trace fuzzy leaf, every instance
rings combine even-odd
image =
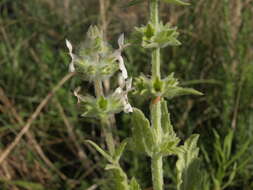
[[[150,126],[149,120],[148,120],[142,112],[142,111],[136,108],[134,108],[133,113],[132,122],[134,126],[133,127],[133,142],[135,147],[138,151],[147,153],[150,156],[152,156],[153,150],[155,143],[154,133],[153,132]]]
[[[171,98],[184,95],[203,95],[202,93],[194,89],[190,88],[174,87],[172,87],[168,89],[165,95],[165,97],[170,98]]]
[[[113,163],[114,163],[114,159],[109,155],[111,154],[109,154],[101,148],[95,143],[93,141],[87,140],[85,141],[90,144],[104,157],[108,162]]]
[[[113,189],[120,190],[128,190],[129,188],[128,183],[128,179],[126,174],[122,169],[119,164],[108,164],[105,169],[109,170],[113,170],[113,176],[115,184],[115,188]]]
[[[164,2],[172,4],[183,5],[189,5],[191,4],[180,0],[163,0]]]
[[[198,189],[198,185],[199,185],[201,181],[200,168],[200,162],[197,157],[198,157],[199,149],[197,146],[197,142],[199,137],[199,135],[195,134],[189,137],[181,148],[181,149],[180,153],[178,150],[178,159],[176,164],[177,172],[177,189],[180,190],[194,190]]]
[[[125,141],[123,141],[115,151],[114,156],[114,160],[119,161],[119,160],[121,156],[124,151],[127,144],[128,143],[126,139]]]
[[[132,177],[130,184],[130,190],[141,190],[140,186],[134,177],[133,179]]]
[[[166,135],[168,133],[174,136],[176,136],[176,134],[173,129],[173,127],[170,120],[170,115],[168,111],[167,103],[166,101],[162,101],[161,103],[162,115],[162,119],[161,119],[163,131]]]
[[[164,136],[162,142],[159,146],[159,153],[163,156],[167,156],[175,154],[179,152],[179,150],[177,146],[180,141],[180,139],[178,137],[170,135],[169,135],[165,137]]]

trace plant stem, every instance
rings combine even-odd
[[[163,183],[164,185],[163,178],[163,167],[162,156],[157,156],[155,153],[152,157],[151,163],[152,171],[152,175],[153,189],[156,190],[163,190]],[[161,141],[162,130],[161,123],[161,102],[159,101],[154,104],[155,103],[151,103],[151,114],[152,126],[156,129],[157,135],[157,142],[155,143],[159,144]],[[160,48],[155,48],[152,53],[152,62],[151,60],[152,68],[152,79],[160,78]],[[159,17],[158,10],[159,12],[158,5],[158,0],[150,0],[150,20],[155,29],[156,34],[159,22]]]
[[[152,77],[155,78],[160,78],[160,48],[157,48],[153,50],[152,55]],[[153,25],[154,25],[155,29],[155,33],[157,32],[157,28],[159,23],[158,4],[158,0],[150,0],[150,20]]]
[[[115,146],[113,137],[110,123],[109,118],[108,116],[107,118],[101,119],[101,123],[103,131],[105,136],[105,140],[108,148],[111,155],[113,155],[115,151]],[[104,96],[103,88],[101,80],[94,80],[94,84],[96,97]]]
[[[156,157],[158,156],[153,156],[152,159],[151,163],[152,173],[153,189],[156,190],[163,190],[163,167],[162,156]]]
[[[94,80],[94,84],[95,92],[96,97],[104,96],[103,88],[102,83],[100,80]]]

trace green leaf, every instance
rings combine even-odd
[[[214,135],[215,139],[214,143],[213,143],[215,151],[214,152],[214,156],[218,163],[218,165],[222,166],[226,163],[226,159],[223,149],[220,137],[216,130],[213,130]]]
[[[107,109],[108,103],[107,99],[102,96],[101,95],[98,99],[98,105],[100,109],[105,110]]]
[[[161,103],[162,116],[161,120],[163,131],[166,135],[168,133],[174,136],[176,136],[176,134],[173,129],[173,127],[170,120],[170,115],[168,111],[167,102],[163,100]]]
[[[180,141],[179,137],[171,136],[167,138],[163,140],[164,141],[160,144],[159,149],[159,154],[163,156],[176,155],[180,150],[177,146]]]
[[[124,151],[127,144],[128,143],[126,139],[125,141],[123,141],[115,151],[114,156],[114,160],[119,161],[119,160],[121,156]]]
[[[155,30],[152,24],[150,23],[149,22],[147,26],[144,34],[146,38],[147,37],[149,39],[155,34]]]
[[[3,183],[4,183],[12,185],[16,185],[20,187],[21,188],[28,190],[45,190],[45,189],[41,184],[27,181],[19,180],[11,180],[1,179],[0,177],[0,182]]]
[[[228,180],[222,187],[222,189],[224,189],[231,185],[232,184],[234,179],[237,172],[237,163],[234,163],[233,167],[232,172],[231,171],[228,179]]]
[[[229,167],[229,166],[243,155],[247,150],[249,146],[250,142],[249,140],[245,142],[237,153],[226,163],[225,167]]]
[[[153,153],[153,149],[155,145],[155,135],[151,129],[149,121],[142,112],[142,111],[136,108],[134,108],[132,116],[133,132],[133,141],[134,145],[137,150],[138,151],[147,153],[151,157]]]
[[[116,162],[114,160],[110,155],[111,154],[109,154],[101,148],[95,143],[93,141],[87,140],[85,141],[90,144],[104,157],[108,162],[112,163]]]
[[[131,179],[130,186],[130,190],[141,190],[140,186],[134,177]]]
[[[199,136],[200,135],[194,134],[189,137],[181,148],[181,151],[178,151],[178,159],[176,163],[177,173],[177,189],[180,190],[194,190],[199,189],[199,187],[201,180],[200,166],[200,162],[198,158],[199,148],[197,147],[197,143]]]
[[[226,159],[227,160],[229,160],[231,153],[231,149],[233,140],[234,134],[233,130],[229,130],[229,131],[224,140],[223,148]]]
[[[16,185],[26,189],[29,190],[44,190],[44,187],[40,184],[31,182],[23,181],[15,181],[14,184],[16,184]]]
[[[168,88],[167,93],[166,91],[165,97],[170,98],[171,98],[184,95],[202,95],[204,94],[196,90],[191,88],[175,87],[170,87],[172,88]]]
[[[189,5],[191,4],[180,0],[163,0],[164,2],[172,4],[181,5]]]
[[[127,175],[126,174],[122,169],[118,163],[114,164],[108,164],[105,169],[108,170],[113,170],[113,177],[115,184],[115,188],[113,189],[119,190],[117,189],[122,190],[129,190],[128,181]]]

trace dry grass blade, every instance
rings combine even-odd
[[[69,120],[68,120],[60,103],[56,99],[56,105],[59,111],[64,123],[67,128],[68,133],[70,138],[76,147],[77,151],[78,151],[78,155],[82,162],[82,163],[86,169],[89,169],[91,165],[93,165],[89,159],[88,158],[86,154],[83,150],[79,143],[77,141],[78,139],[74,132],[73,128],[74,128],[71,124]]]
[[[28,138],[29,142],[29,146],[30,145],[36,150],[38,154],[41,158],[46,164],[46,165],[54,171],[64,180],[68,179],[67,178],[64,174],[59,171],[54,165],[47,157],[44,153],[42,149],[37,141],[33,135],[30,131],[26,131],[28,132],[24,135]],[[21,126],[25,124],[24,120],[21,118],[14,106],[6,95],[3,89],[1,87],[0,90],[0,101],[2,101],[6,108],[10,111],[12,115],[17,121]]]
[[[43,99],[34,112],[30,117],[27,122],[26,124],[19,133],[14,140],[3,152],[0,157],[0,164],[3,162],[15,147],[30,128],[32,123],[37,117],[45,106],[46,106],[48,102],[52,97],[60,88],[63,84],[71,78],[75,73],[70,73],[61,79],[61,80],[52,90],[51,92],[47,94],[47,96]]]

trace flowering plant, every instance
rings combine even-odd
[[[76,56],[73,52],[72,44],[67,39],[66,42],[72,60],[69,66],[70,72],[77,72],[82,79],[93,82],[96,96],[84,95],[79,94],[81,88],[77,88],[74,93],[83,109],[83,117],[93,117],[99,119],[105,134],[105,140],[107,145],[108,151],[103,149],[92,141],[87,141],[108,161],[107,170],[112,170],[115,178],[115,190],[141,190],[140,186],[134,178],[129,182],[127,175],[120,166],[119,161],[128,143],[136,152],[141,152],[151,158],[151,168],[153,187],[154,190],[164,190],[163,171],[163,158],[173,155],[179,157],[176,163],[177,177],[177,190],[197,190],[200,182],[198,168],[199,166],[197,142],[199,135],[194,134],[187,139],[184,143],[180,143],[180,139],[175,132],[171,123],[166,100],[178,96],[191,94],[196,95],[203,95],[195,89],[180,87],[177,79],[171,74],[162,80],[160,70],[160,49],[169,46],[176,46],[181,44],[177,38],[179,34],[176,27],[171,27],[170,24],[163,24],[159,22],[158,9],[159,0],[150,0],[150,20],[147,25],[136,29],[137,30],[140,44],[143,48],[149,48],[152,52],[152,57],[151,61],[152,69],[152,78],[141,76],[136,78],[132,89],[132,79],[128,75],[121,53],[125,47],[123,33],[118,39],[118,49],[113,49],[104,39],[101,31],[96,26],[91,26],[87,33],[87,37]],[[116,147],[111,128],[112,125],[110,117],[122,111],[131,115],[132,123],[132,136],[128,139],[124,140]],[[133,90],[134,95],[151,99],[150,110],[151,115],[149,120],[139,108],[135,108],[128,102],[128,92]],[[118,71],[120,71],[118,86],[115,90],[105,95],[102,83],[103,80],[108,79]],[[164,2],[183,5],[189,5],[181,0],[160,0]]]

